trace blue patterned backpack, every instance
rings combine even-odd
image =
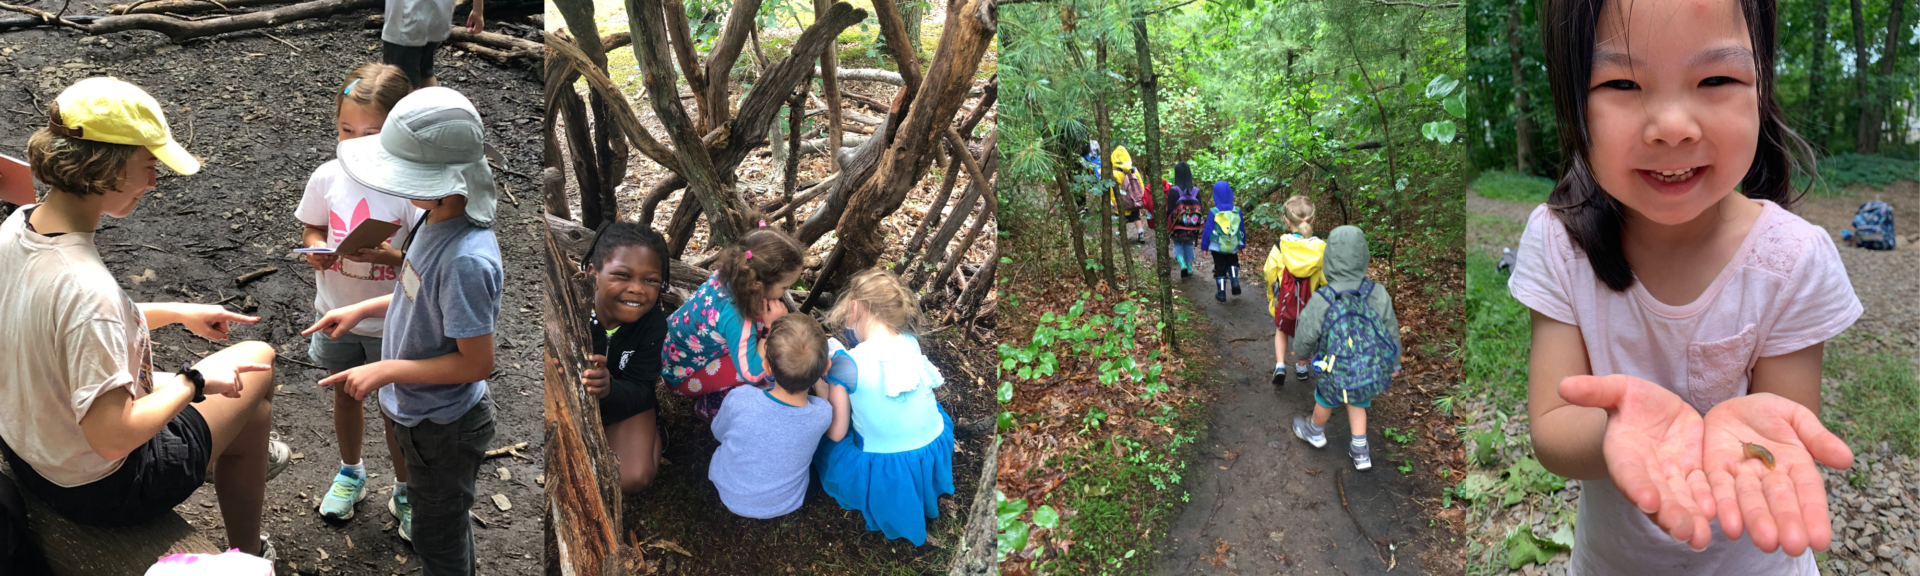
[[[1330,285],[1319,288],[1315,293],[1328,302],[1320,343],[1312,361],[1316,391],[1324,398],[1342,402],[1365,401],[1387,388],[1399,354],[1399,349],[1368,303],[1370,293],[1377,286],[1369,280],[1363,280],[1354,290],[1337,291]]]
[[[1884,202],[1876,200],[1867,202],[1859,207],[1851,222],[1854,229],[1851,236],[1859,247],[1874,250],[1891,250],[1895,248],[1896,240],[1892,210],[1890,206]]]

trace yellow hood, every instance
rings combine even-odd
[[[1289,274],[1297,278],[1310,279],[1312,290],[1327,284],[1323,267],[1326,243],[1317,237],[1303,237],[1296,234],[1286,234],[1270,251],[1262,268],[1268,299],[1269,314],[1275,313],[1274,306],[1276,301],[1273,293],[1281,279],[1281,274]]]
[[[1134,168],[1131,162],[1131,156],[1124,146],[1120,146],[1115,148],[1112,154],[1112,162],[1115,168],[1115,172],[1114,176],[1117,182],[1123,182],[1127,174],[1133,172]]]

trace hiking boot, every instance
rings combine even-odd
[[[1217,289],[1215,297],[1217,301],[1222,302],[1226,302],[1226,293],[1224,289]]]
[[[1271,381],[1276,388],[1284,386],[1286,378],[1286,369],[1284,365],[1280,365],[1275,367],[1272,374]]]
[[[1316,448],[1322,448],[1326,445],[1327,440],[1323,429],[1316,433],[1313,428],[1309,419],[1301,417],[1294,418],[1292,428],[1295,435],[1299,438],[1307,442],[1312,446]]]
[[[1354,446],[1350,444],[1349,449],[1349,455],[1353,460],[1356,471],[1365,471],[1370,470],[1371,466],[1370,459],[1370,447],[1362,446]]]
[[[404,485],[395,488],[388,502],[388,511],[398,520],[396,532],[399,537],[405,541],[411,543],[411,525],[413,514],[412,508],[405,491]]]
[[[342,467],[333,479],[331,488],[320,504],[319,513],[324,518],[337,521],[345,521],[354,518],[356,505],[366,497],[365,478],[351,468]]]
[[[1241,286],[1238,278],[1233,278],[1231,281],[1231,294],[1237,296],[1242,294]]]

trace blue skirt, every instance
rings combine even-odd
[[[938,496],[954,493],[952,456],[955,449],[953,420],[941,406],[940,413],[946,427],[939,436],[921,448],[897,453],[877,454],[863,452],[860,434],[849,430],[847,438],[837,442],[823,436],[814,458],[814,468],[825,491],[845,509],[861,511],[868,531],[881,531],[888,538],[904,538],[919,546],[926,542],[926,519],[938,517]]]

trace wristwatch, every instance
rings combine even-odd
[[[206,383],[204,376],[197,370],[194,369],[191,362],[185,362],[182,366],[178,373],[189,380],[194,387],[194,395],[191,401],[193,403],[199,403],[205,400],[204,390]]]

